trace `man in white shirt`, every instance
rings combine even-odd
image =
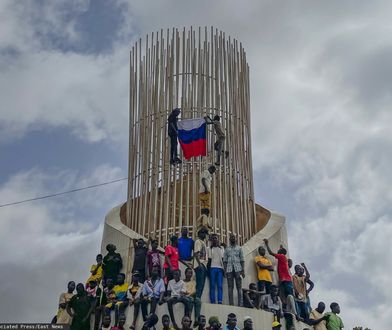
[[[188,305],[188,300],[186,296],[187,291],[184,281],[180,279],[181,274],[181,270],[173,270],[173,279],[169,281],[167,289],[167,297],[168,295],[167,301],[169,314],[171,318],[173,324],[176,329],[176,323],[173,310],[173,305],[174,305],[180,302],[184,304],[185,310],[185,315],[190,316]]]
[[[211,204],[211,188],[212,176],[215,172],[216,170],[215,166],[211,165],[212,166],[209,166],[207,170],[205,170],[201,173],[200,180],[200,187],[199,194],[201,212],[202,211],[206,209],[210,210]]]
[[[141,307],[143,318],[145,320],[148,314],[147,308],[149,304],[151,304],[150,311],[151,314],[155,314],[158,303],[160,306],[163,302],[163,298],[165,291],[165,286],[163,280],[159,276],[159,271],[157,267],[153,267],[151,274],[151,278],[145,281],[142,288],[141,297]]]
[[[223,291],[222,287],[224,272],[223,268],[223,264],[224,248],[219,245],[219,239],[217,234],[210,235],[211,243],[211,247],[208,248],[208,260],[210,279],[210,302],[214,305],[216,301],[216,297],[215,290],[217,287],[217,293],[218,297],[217,298],[218,304],[222,304],[223,298]]]
[[[194,249],[194,266],[196,277],[196,297],[201,298],[203,292],[207,274],[207,265],[208,261],[207,256],[207,247],[205,241],[207,231],[203,228],[198,231],[198,238],[195,242]]]

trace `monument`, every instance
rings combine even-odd
[[[276,250],[282,244],[287,247],[287,237],[284,217],[257,204],[254,197],[252,164],[249,68],[246,58],[246,53],[241,43],[214,28],[190,28],[161,30],[137,41],[130,51],[129,148],[129,172],[127,202],[111,210],[106,217],[101,251],[105,253],[105,244],[114,243],[124,260],[123,271],[130,280],[133,255],[132,238],[157,238],[161,249],[165,247],[171,235],[180,233],[181,227],[187,226],[194,238],[197,219],[200,215],[199,189],[201,172],[216,162],[215,138],[213,129],[208,125],[206,156],[186,159],[179,153],[182,163],[170,163],[170,141],[167,130],[167,119],[173,109],[181,108],[180,120],[219,116],[225,133],[224,149],[227,157],[222,157],[212,180],[210,214],[213,232],[218,234],[222,242],[228,242],[229,234],[234,234],[242,247],[245,257],[246,276],[243,282],[243,287],[257,280],[253,259],[264,238],[269,238],[271,248]],[[251,315],[258,329],[270,329],[273,318],[269,312],[228,306],[226,293],[223,305],[213,305],[208,303],[206,288],[202,298],[202,313],[207,316],[218,315],[224,321],[228,313],[235,312],[240,319],[246,315]],[[127,312],[129,323],[133,320],[130,306]],[[167,313],[166,306],[158,309],[159,315]],[[295,329],[302,329],[302,325],[298,323]],[[227,286],[224,282],[224,292]]]

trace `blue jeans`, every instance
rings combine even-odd
[[[306,303],[305,302],[296,300],[296,305],[297,315],[304,319],[305,320],[309,319],[308,318],[306,307]]]
[[[201,298],[203,292],[207,274],[207,270],[205,266],[203,265],[201,265],[195,268],[196,282],[196,297]]]
[[[290,295],[294,296],[294,292],[293,285],[292,281],[282,281],[281,284],[281,286],[283,290],[284,295],[286,298],[289,294]]]
[[[215,289],[216,285],[217,286],[218,296],[218,303],[222,303],[223,299],[223,292],[222,288],[223,278],[223,269],[219,268],[214,268],[214,267],[210,269],[210,302],[214,304],[216,300]]]

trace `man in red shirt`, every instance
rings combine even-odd
[[[166,283],[168,283],[172,278],[173,280],[173,271],[179,269],[179,262],[178,241],[178,237],[176,236],[172,236],[170,240],[171,244],[167,245],[165,248],[165,261],[164,266],[163,266],[165,271]]]
[[[274,256],[277,260],[277,270],[279,278],[285,297],[288,297],[289,295],[294,296],[292,277],[290,273],[288,264],[288,260],[286,256],[287,252],[287,250],[281,246],[277,252],[277,253],[272,252],[268,244],[268,239],[264,239],[265,244],[268,251],[270,255]]]

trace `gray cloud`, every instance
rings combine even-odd
[[[111,53],[103,55],[62,53],[59,49],[48,51],[32,35],[31,22],[22,22],[18,11],[10,12],[11,2],[2,2],[2,29],[0,33],[0,87],[2,91],[0,119],[5,125],[0,137],[9,143],[19,135],[27,134],[32,129],[61,126],[70,128],[81,139],[88,141],[106,140],[110,143],[126,145],[127,134],[128,64],[127,54],[133,35],[143,35],[163,27],[213,25],[244,43],[251,69],[251,95],[253,150],[257,201],[287,215],[291,254],[296,262],[308,262],[316,287],[311,301],[340,301],[346,328],[359,325],[385,330],[389,328],[392,311],[386,289],[392,265],[388,242],[391,232],[391,176],[390,171],[392,138],[390,132],[391,113],[389,109],[391,84],[390,4],[385,1],[339,1],[317,2],[249,1],[245,4],[237,1],[207,1],[189,2],[172,0],[163,2],[139,1],[120,1],[116,8],[123,8],[125,20],[121,22]],[[81,245],[90,251],[86,259],[93,259],[93,249],[79,243],[94,230],[87,222],[66,221],[55,212],[50,208],[17,209],[2,216],[6,219],[24,218],[27,213],[40,224],[37,231],[29,227],[44,244],[39,249],[58,243],[71,254]],[[55,7],[46,20],[52,22],[58,38],[77,43],[83,36],[72,18],[65,22]],[[54,285],[47,304],[41,311],[35,310],[36,319],[48,319],[55,309]],[[108,210],[116,204],[98,194],[87,201],[94,209],[101,203]],[[16,245],[12,245],[15,250],[14,257],[18,262],[26,262],[26,257]],[[55,283],[59,293],[69,277],[82,276],[71,273]],[[20,190],[2,188],[10,198],[22,196]],[[65,210],[72,213],[73,202],[80,210],[81,202],[73,200],[65,205]],[[74,4],[74,10],[85,11],[87,4],[83,2]],[[89,261],[79,261],[74,266],[88,269]],[[17,237],[17,233],[2,225],[9,237]],[[49,237],[43,229],[51,226],[56,234]],[[37,266],[27,266],[30,274],[38,274]],[[43,270],[53,266],[51,258],[47,260]],[[73,267],[71,261],[64,256],[68,270]],[[60,236],[61,228],[66,228],[67,237]],[[59,278],[63,274],[56,269],[53,276]],[[77,223],[80,233],[71,230]]]

